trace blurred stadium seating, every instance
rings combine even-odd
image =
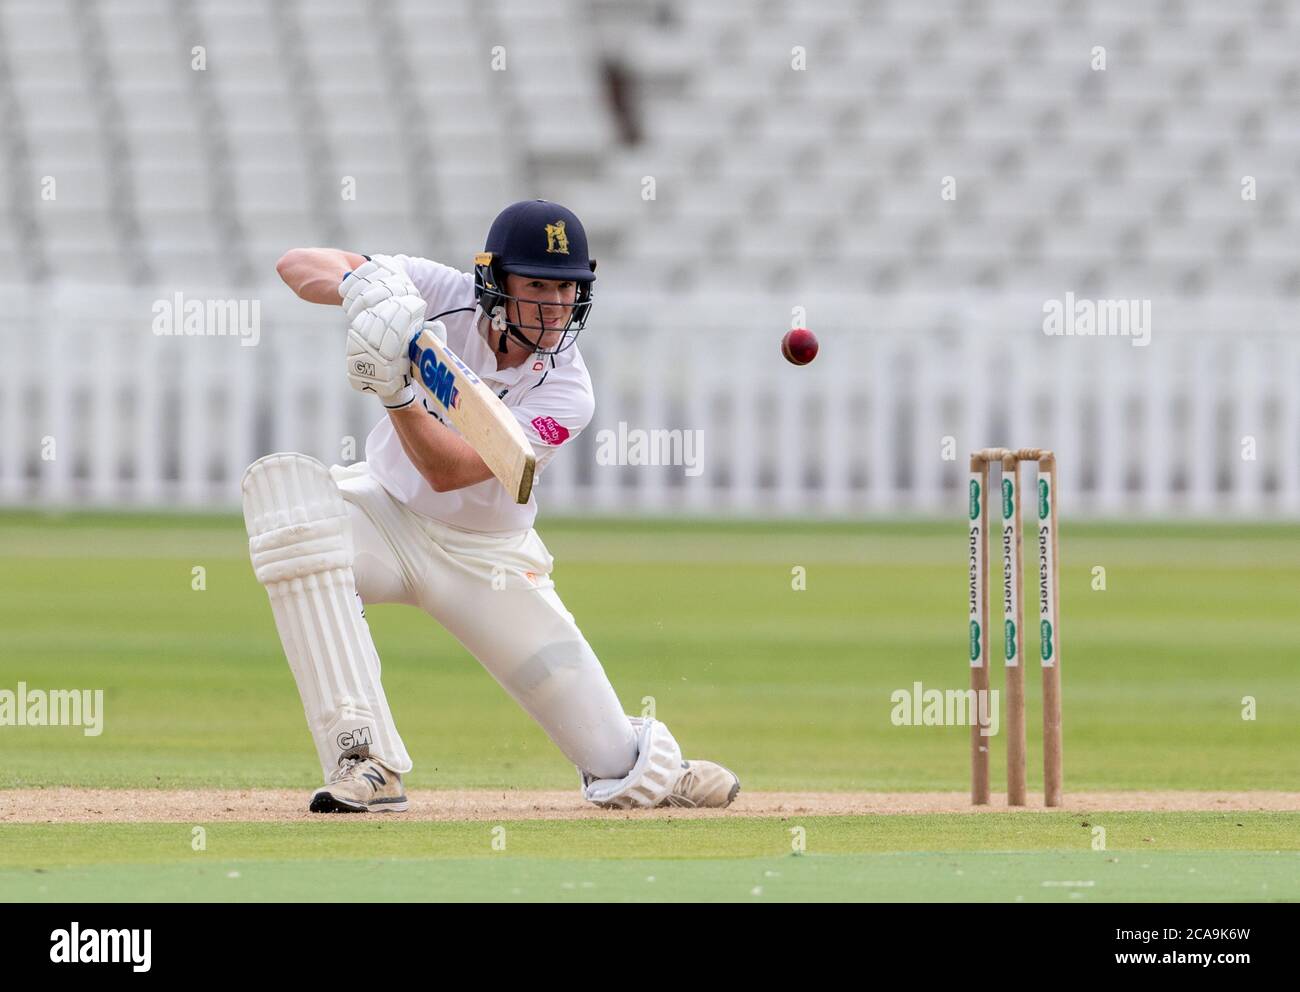
[[[584,216],[600,263],[596,317],[581,343],[601,390],[596,429],[639,418],[650,426],[707,427],[711,465],[703,481],[592,466],[591,445],[547,474],[542,497],[575,509],[782,513],[810,505],[830,514],[944,512],[961,486],[961,465],[936,460],[943,436],[966,448],[1006,442],[1059,447],[1071,511],[1300,515],[1300,354],[1293,327],[1300,286],[1294,219],[1300,164],[1300,5],[1279,0],[1047,0],[818,0],[733,0],[720,4],[656,0],[0,0],[0,264],[10,300],[0,330],[16,369],[48,369],[47,377],[9,373],[0,388],[0,501],[233,506],[240,463],[274,446],[302,448],[336,461],[339,436],[363,435],[374,411],[344,388],[316,342],[333,326],[278,285],[273,262],[287,247],[316,244],[427,255],[465,268],[497,210],[514,199],[544,195]],[[147,301],[173,294],[262,300],[265,343],[254,349],[153,337]],[[1041,334],[1042,302],[1065,294],[1151,300],[1156,322],[1149,350],[1121,341],[1076,342],[1068,355]],[[47,364],[93,331],[181,374],[173,397],[138,394],[133,381],[67,383]],[[798,306],[825,341],[822,360],[800,373],[775,364],[776,344]],[[38,441],[55,433],[77,457],[43,465]],[[50,355],[29,354],[21,343],[30,321],[40,322]],[[150,427],[186,395],[191,426]],[[277,385],[297,374],[303,382],[304,414]],[[1258,438],[1258,463],[1240,459],[1242,436]],[[1089,65],[1096,45],[1107,49],[1104,72]],[[57,181],[56,199],[40,198],[44,176]],[[956,180],[956,200],[939,196],[946,176]],[[1245,176],[1257,183],[1257,200],[1241,198]]]

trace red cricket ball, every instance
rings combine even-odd
[[[789,331],[782,339],[782,352],[787,361],[800,366],[810,363],[817,356],[819,345],[816,336],[808,328],[796,328]]]

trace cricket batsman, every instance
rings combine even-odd
[[[346,375],[353,388],[376,396],[384,414],[366,439],[365,462],[330,468],[300,453],[271,454],[252,463],[241,482],[253,570],[268,592],[281,642],[299,691],[326,783],[311,796],[310,810],[317,813],[404,811],[409,808],[401,777],[413,767],[382,686],[380,663],[362,607],[368,603],[403,603],[425,610],[467,648],[578,769],[584,798],[605,808],[726,807],[740,790],[737,775],[712,761],[685,760],[670,730],[659,720],[626,716],[597,657],[558,595],[550,575],[554,560],[534,528],[537,502],[516,503],[476,451],[428,403],[412,381],[408,346],[427,320],[441,320],[448,346],[496,393],[521,425],[535,455],[537,473],[587,426],[595,412],[592,383],[576,342],[590,314],[595,273],[583,226],[573,212],[555,203],[536,199],[509,205],[494,221],[471,274],[424,258],[360,254],[334,249],[293,249],[280,258],[277,272],[300,299],[343,307],[348,321]]]

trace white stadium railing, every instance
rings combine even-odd
[[[602,296],[581,345],[598,393],[594,423],[542,475],[537,492],[546,513],[840,517],[953,514],[961,505],[968,451],[986,446],[1049,447],[1058,452],[1063,504],[1071,516],[1300,517],[1300,340],[1276,329],[1279,317],[1241,307],[1154,303],[1151,344],[1136,348],[1130,339],[1045,337],[1039,301],[978,298],[811,301],[822,354],[804,369],[785,364],[777,347],[790,311],[783,304],[711,297],[670,307],[610,292]],[[250,460],[274,450],[300,450],[332,463],[364,458],[364,437],[379,415],[374,400],[352,393],[342,375],[342,324],[339,312],[302,304],[276,286],[262,292],[260,341],[252,348],[229,336],[157,336],[150,329],[152,292],[64,291],[0,320],[5,369],[0,379],[0,502],[6,506],[236,509],[240,474]],[[702,468],[601,464],[600,431],[617,431],[702,431]]]

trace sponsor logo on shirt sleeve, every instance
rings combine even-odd
[[[535,418],[530,422],[544,443],[554,446],[560,445],[569,438],[570,434],[569,430],[552,418],[544,416]]]

